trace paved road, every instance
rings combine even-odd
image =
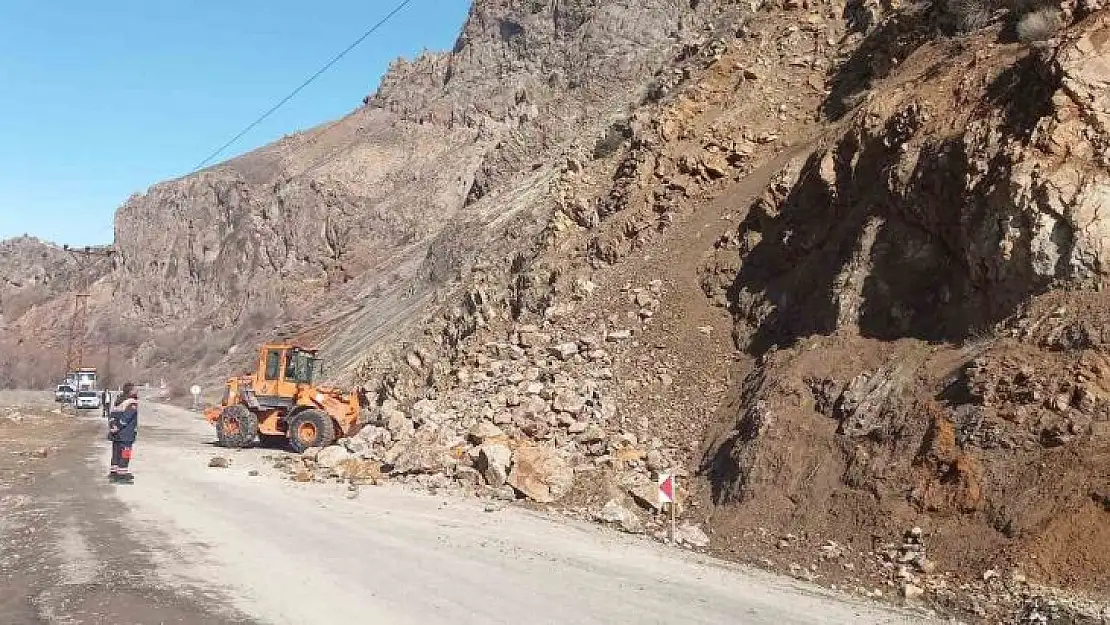
[[[157,599],[159,620],[146,620],[138,607],[127,622],[321,624],[618,624],[737,624],[758,625],[920,622],[884,608],[840,597],[787,579],[744,569],[589,525],[554,519],[513,507],[486,513],[482,502],[410,493],[395,487],[366,487],[351,501],[341,485],[298,484],[280,478],[260,457],[274,451],[256,450],[229,453],[211,446],[212,433],[206,423],[184,410],[145,404],[135,463],[136,484],[107,491],[97,496],[126,504],[117,530],[133,548],[150,590],[140,596]],[[103,543],[104,529],[72,522],[55,548],[67,555],[69,584],[89,583],[104,567],[102,550],[89,546]],[[209,469],[206,463],[216,453],[232,458],[230,469]],[[98,449],[95,472],[104,471],[103,449]],[[83,615],[96,614],[86,600]],[[102,622],[92,619],[48,622]],[[176,606],[167,619],[165,605]]]

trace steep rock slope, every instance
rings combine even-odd
[[[550,476],[561,499],[633,528],[613,506],[651,509],[651,479],[664,470],[690,468],[702,477],[687,515],[707,522],[715,546],[727,553],[858,588],[888,584],[997,619],[1040,614],[1028,578],[1104,592],[1110,565],[1089,548],[1103,542],[1106,438],[1100,409],[1104,315],[1095,313],[1105,270],[1105,13],[1080,12],[1061,38],[1035,46],[1014,42],[1001,25],[958,38],[942,37],[943,6],[884,11],[865,5],[793,4],[736,10],[733,21],[680,50],[614,139],[614,149],[569,162],[555,182],[554,210],[545,230],[509,260],[490,253],[464,281],[466,294],[439,321],[358,372],[386,399],[379,422],[369,430],[358,453],[435,485],[443,474],[494,493],[515,459],[494,471],[486,438],[552,449],[565,465],[550,463]]]
[[[64,369],[64,338],[60,332],[26,333],[20,330],[19,320],[44,315],[51,318],[72,313],[74,303],[70,293],[81,286],[83,280],[92,280],[110,269],[111,261],[99,260],[82,265],[61,247],[30,237],[21,237],[0,242],[0,355],[0,387],[28,384],[34,387],[50,384]]]
[[[997,28],[957,41],[924,41],[845,118],[846,130],[786,168],[733,234],[721,241],[711,266],[735,268],[735,273],[715,271],[706,286],[734,313],[738,343],[759,358],[721,414],[722,430],[711,442],[702,466],[715,510],[710,517],[725,548],[744,550],[754,528],[771,526],[820,540],[850,538],[853,547],[920,525],[933,542],[929,555],[945,567],[974,572],[1015,570],[1045,582],[1080,586],[1103,594],[1110,586],[1110,562],[1104,558],[1109,440],[1106,435],[1102,295],[1107,261],[1108,85],[1110,78],[1110,16],[1094,12],[1044,47],[991,43]],[[943,599],[952,590],[924,566],[899,573],[900,583],[919,584]],[[876,564],[892,567],[912,561],[895,555]]]
[[[353,114],[183,179],[162,183],[126,202],[115,218],[119,267],[102,281],[103,298],[93,298],[93,341],[122,340],[138,369],[158,374],[170,372],[196,379],[218,379],[238,348],[272,334],[275,326],[334,345],[329,354],[337,372],[382,339],[390,326],[412,322],[427,310],[432,293],[457,277],[474,250],[512,250],[514,238],[542,228],[544,217],[531,214],[538,196],[547,193],[561,155],[588,146],[638,97],[645,82],[681,40],[695,35],[714,7],[691,8],[678,0],[632,0],[621,2],[526,2],[484,1],[475,3],[454,50],[395,63],[375,93]],[[21,333],[61,326],[63,315],[43,315],[23,320]]]

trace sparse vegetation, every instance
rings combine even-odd
[[[596,159],[604,159],[614,154],[624,145],[627,140],[631,138],[632,132],[626,121],[621,121],[613,123],[607,130],[606,133],[597,143],[593,151],[593,157]]]
[[[1052,7],[1044,7],[1022,16],[1016,26],[1016,32],[1019,40],[1026,43],[1044,41],[1054,36],[1063,26],[1062,16],[1058,10]]]
[[[953,30],[958,33],[969,33],[988,26],[992,21],[996,12],[1001,6],[994,0],[947,0],[944,5],[944,13]]]

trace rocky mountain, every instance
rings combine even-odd
[[[61,247],[25,236],[0,242],[0,353],[7,355],[0,364],[0,386],[29,385],[35,387],[49,384],[63,372],[65,355],[59,345],[60,331],[44,335],[13,330],[22,320],[44,314],[52,318],[73,313],[74,302],[71,294],[81,286],[83,279],[94,279],[108,268],[102,261],[83,265]]]
[[[1059,585],[1103,595],[1110,587],[1105,511],[1110,491],[1105,298],[1110,16],[1098,4],[878,3],[861,0],[518,2],[478,0],[453,50],[395,63],[375,94],[351,115],[132,198],[116,215],[118,261],[95,282],[91,339],[119,345],[142,375],[216,382],[266,335],[291,334],[322,344],[337,381],[370,387],[380,404],[365,430],[326,457],[283,460],[297,479],[325,478],[349,470],[508,499],[528,497],[632,531],[661,534],[666,523],[651,493],[660,472],[678,472],[687,543],[873,597],[888,592],[996,621],[1043,622],[1056,610],[1082,622],[1100,609],[1048,589]],[[55,332],[66,316],[44,304],[8,316],[7,339]]]

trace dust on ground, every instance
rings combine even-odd
[[[145,549],[131,539],[122,526],[127,511],[112,494],[112,486],[89,459],[97,440],[104,438],[104,426],[97,420],[56,406],[46,394],[5,392],[0,395],[0,622],[12,625],[59,623],[79,625],[116,625],[120,623],[211,624],[244,624],[252,622],[221,607],[222,600],[182,588],[172,588],[160,583]]]

